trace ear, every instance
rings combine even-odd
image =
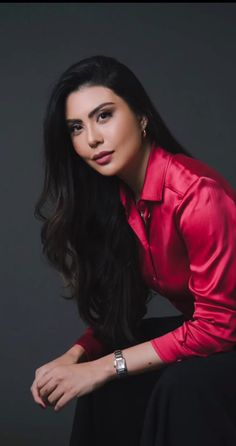
[[[148,121],[147,117],[143,115],[144,116],[142,116],[139,118],[141,127],[143,131],[145,129],[148,123]]]

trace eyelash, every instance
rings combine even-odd
[[[80,124],[76,124],[76,123],[72,125],[69,128],[69,130],[70,134],[74,134],[76,132],[74,131],[80,132],[81,128]],[[98,119],[101,115],[105,114],[107,117],[111,117],[112,116],[112,112],[108,111],[103,111],[98,115]],[[76,127],[77,127],[80,126],[80,129],[76,129]],[[105,118],[101,121],[103,121],[107,118]]]

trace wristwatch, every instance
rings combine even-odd
[[[127,370],[125,358],[124,358],[121,350],[117,350],[115,351],[114,352],[115,358],[114,362],[114,366],[116,370],[116,372],[119,377],[123,377],[128,374],[128,370]]]

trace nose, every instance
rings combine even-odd
[[[96,127],[92,127],[92,126],[87,129],[87,133],[88,145],[92,148],[96,147],[100,142],[103,142],[103,138],[101,133]]]

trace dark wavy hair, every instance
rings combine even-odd
[[[140,82],[129,68],[112,57],[98,55],[81,60],[69,67],[60,77],[53,89],[48,104],[44,121],[44,169],[45,173],[43,189],[35,207],[35,217],[43,221],[41,232],[43,252],[49,263],[59,271],[63,278],[65,288],[69,289],[69,296],[62,297],[76,299],[80,318],[94,329],[94,335],[110,348],[127,343],[131,345],[136,342],[140,322],[147,312],[147,304],[149,296],[149,290],[142,277],[139,261],[138,240],[127,222],[125,213],[119,197],[119,179],[115,176],[103,176],[86,164],[78,155],[73,148],[65,117],[65,105],[68,95],[84,86],[103,86],[108,88],[124,100],[137,116],[147,116],[148,122],[146,129],[148,141],[159,145],[173,153],[182,153],[194,157],[180,145],[170,133]]]

